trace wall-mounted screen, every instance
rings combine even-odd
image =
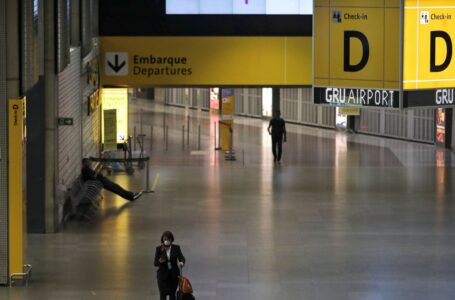
[[[166,14],[175,15],[181,14],[186,15],[210,14],[233,15],[241,14],[262,15],[311,15],[313,12],[313,0],[166,0]]]
[[[274,36],[278,37],[283,36],[293,37],[302,36],[312,36],[313,0],[133,0],[98,0],[100,17],[99,22],[99,31],[101,36],[235,36]]]

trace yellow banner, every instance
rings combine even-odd
[[[224,85],[312,85],[312,41],[311,37],[100,37],[103,65],[101,72],[102,85],[127,86],[154,86],[159,85],[174,86],[207,85],[215,86]]]
[[[23,99],[10,99],[9,105],[8,148],[9,168],[8,172],[9,178],[9,216],[8,220],[9,224],[9,270],[10,274],[15,273],[23,273],[23,264],[25,219],[24,216],[25,211],[24,190],[25,187],[23,182],[25,174],[23,173],[24,165],[24,154],[25,129],[24,125],[25,115],[25,98]]]
[[[339,1],[315,0],[314,19],[314,86],[329,86],[376,89],[400,89],[400,76],[399,72],[400,60],[400,1],[391,0],[387,1],[380,0],[360,1]]]
[[[105,111],[109,111],[116,110],[115,118],[116,122],[116,127],[117,143],[122,143],[126,140],[128,140],[128,92],[127,88],[106,88],[101,91],[102,101],[102,108],[103,112],[102,117],[102,142],[105,143],[105,132],[114,132],[114,130],[109,130],[109,128],[105,128],[106,125],[111,126],[112,117],[108,118],[110,119],[107,123],[104,117],[105,117]],[[112,116],[112,114],[108,115]]]
[[[455,87],[455,62],[453,58],[453,48],[455,41],[455,1],[426,0],[406,0],[404,15],[405,20],[404,27],[404,66],[403,70],[404,74],[404,90],[410,90]]]

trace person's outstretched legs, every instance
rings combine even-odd
[[[134,199],[135,194],[133,192],[129,191],[126,190],[119,185],[115,183],[104,177],[103,177],[102,181],[100,178],[100,180],[102,183],[104,188],[109,191],[120,196],[125,199],[131,201],[135,200]]]

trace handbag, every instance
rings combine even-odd
[[[188,278],[182,275],[180,276],[179,277],[179,291],[183,294],[191,294],[193,293],[193,289],[191,284]]]

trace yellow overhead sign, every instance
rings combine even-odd
[[[353,0],[315,0],[314,21],[314,103],[341,106],[406,108],[413,107],[438,107],[455,105],[455,60],[453,60],[455,35],[455,0],[371,0],[367,1]]]
[[[399,67],[400,63],[400,1],[371,0],[367,1],[333,1],[315,0],[314,19],[314,86],[327,86],[368,88],[373,89],[399,89],[400,85]]]
[[[219,86],[224,85],[312,85],[312,37],[101,37],[102,72],[102,84],[120,86],[155,86],[159,85],[172,86],[211,85]]]
[[[453,58],[453,48],[455,40],[455,1],[421,0],[417,1],[405,0],[404,17],[405,17],[404,28],[404,89],[409,90],[443,88],[455,87],[455,61]]]
[[[400,0],[371,0],[367,1],[351,0],[315,0],[314,15],[314,103],[337,106],[354,106],[399,108],[400,73],[400,17]]]

